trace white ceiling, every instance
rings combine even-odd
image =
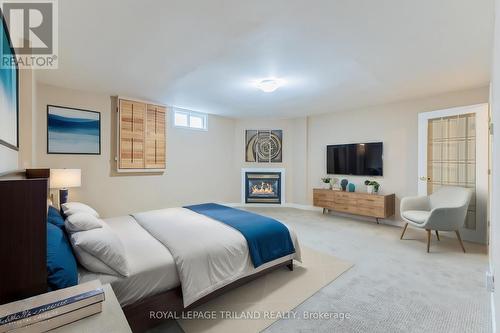
[[[336,111],[488,85],[492,50],[494,0],[254,0],[180,0],[176,1],[154,0],[59,0],[59,69],[41,71],[37,75],[39,81],[59,86],[146,99],[193,110],[235,117],[271,116],[288,117]],[[251,81],[271,76],[283,78],[289,83],[273,93],[264,93],[252,86]]]

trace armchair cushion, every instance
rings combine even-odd
[[[430,201],[428,196],[419,196],[415,197],[406,197],[401,200],[400,207],[401,212],[408,211],[429,211],[431,210]]]
[[[426,222],[427,221],[429,217],[431,212],[430,211],[412,210],[409,210],[402,212],[403,217],[413,222],[418,224],[422,224]]]

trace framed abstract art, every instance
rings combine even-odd
[[[47,105],[47,154],[72,154],[95,155],[100,155],[101,149],[100,139],[101,135],[101,125],[99,112],[73,108],[51,105]]]
[[[11,46],[10,36],[3,16],[0,10],[0,20],[2,21],[0,25],[0,76],[0,144],[15,150],[19,150],[19,72],[15,52]]]
[[[245,162],[272,163],[282,163],[282,144],[283,134],[282,130],[246,130],[245,135]]]

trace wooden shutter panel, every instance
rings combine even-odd
[[[161,106],[149,104],[147,105],[146,138],[146,147],[145,168],[152,169],[164,169],[166,166],[166,152],[165,148],[166,144],[165,128],[166,118],[166,108]]]
[[[120,146],[119,149],[119,166],[123,169],[140,169],[144,168],[145,162],[144,150],[145,126],[145,118],[146,104],[127,100],[120,100],[119,115]]]

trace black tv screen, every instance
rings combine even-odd
[[[353,144],[331,145],[327,146],[327,174],[351,175],[370,176],[383,176],[383,142],[377,142],[375,143],[363,143]]]

